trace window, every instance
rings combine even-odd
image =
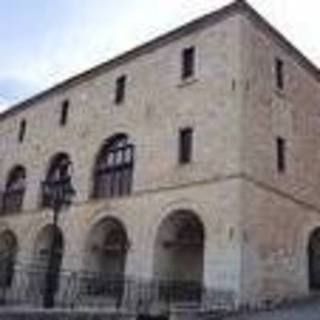
[[[276,81],[276,85],[279,90],[283,90],[284,88],[284,64],[282,60],[278,58],[276,58],[275,61],[275,65]]]
[[[21,120],[19,128],[18,136],[18,140],[21,144],[23,142],[25,137],[26,131],[26,120],[24,119],[22,120]]]
[[[279,173],[281,173],[285,172],[286,168],[286,141],[285,139],[281,137],[277,137],[276,141],[277,145],[277,169]]]
[[[188,127],[189,128],[184,128],[180,130],[179,141],[179,163],[181,164],[185,164],[191,162],[192,158],[192,147],[193,129]]]
[[[60,122],[60,126],[64,126],[66,125],[68,120],[69,104],[69,100],[64,100],[61,106]]]
[[[115,101],[116,104],[120,104],[124,101],[125,95],[126,80],[126,76],[125,75],[121,75],[123,76],[118,77],[116,81]]]
[[[106,144],[102,148],[96,162],[94,173],[94,179],[93,198],[109,198],[127,195],[131,193],[132,185],[134,161],[134,145],[130,143],[126,134],[118,134],[107,140]]]
[[[195,52],[195,48],[193,47],[188,47],[190,48],[185,48],[182,52],[182,73],[181,75],[182,79],[185,79],[193,76],[194,74],[194,68]]]
[[[47,186],[50,185],[54,188],[54,186],[58,187],[57,191],[60,187],[62,185],[67,187],[70,180],[70,172],[69,172],[71,161],[69,155],[65,153],[58,153],[54,155],[50,162],[48,171],[47,172],[45,180],[42,184],[42,202],[41,204],[43,208],[50,207],[52,206],[52,194],[48,191]]]
[[[26,188],[26,171],[24,167],[20,166],[15,166],[10,172],[7,180],[5,190],[2,197],[2,213],[6,213],[19,212],[22,210],[24,196]]]

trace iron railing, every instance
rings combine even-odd
[[[60,271],[59,281],[54,298],[54,308],[76,309],[99,308],[114,310],[123,310],[138,313],[167,313],[173,308],[191,308],[195,310],[234,309],[235,303],[235,296],[233,292],[229,291],[209,289],[196,282],[188,281],[176,281],[150,280],[125,277],[121,275],[108,275],[96,272],[80,271]],[[47,272],[45,268],[34,268],[16,268],[13,280],[10,287],[0,284],[0,308],[6,307],[43,308],[43,297]],[[0,274],[0,278],[5,278],[6,274]]]

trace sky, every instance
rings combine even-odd
[[[194,19],[219,8],[231,2],[227,0],[0,0],[0,112],[13,105],[63,80],[94,66]],[[320,67],[320,44],[318,32],[320,28],[319,12],[320,8],[320,2],[315,0],[247,0],[251,5],[279,30],[310,59]]]

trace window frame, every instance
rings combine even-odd
[[[45,180],[41,182],[41,197],[40,208],[47,208],[52,206],[52,199],[51,195],[47,191],[46,185],[51,184],[66,184],[68,179],[69,172],[67,171],[71,162],[71,159],[68,153],[60,152],[53,155],[50,160],[45,177]]]
[[[69,116],[70,103],[71,102],[67,99],[63,101],[61,105],[60,119],[59,123],[61,127],[63,127],[67,125]]]
[[[96,161],[94,171],[92,197],[95,198],[116,198],[129,195],[132,191],[134,167],[134,160],[135,149],[133,144],[128,141],[128,137],[125,135],[117,135],[107,141],[102,148]]]
[[[195,73],[196,50],[194,46],[190,46],[183,49],[181,55],[181,79],[184,80],[194,77]]]
[[[23,143],[25,139],[27,127],[27,123],[26,119],[22,119],[20,122],[19,126],[18,137],[18,141],[19,143]]]
[[[118,76],[116,80],[115,87],[115,92],[114,103],[117,105],[124,103],[126,94],[127,80],[127,75],[123,74],[119,76]]]
[[[178,149],[178,160],[179,164],[184,165],[192,162],[193,157],[194,131],[192,127],[184,127],[180,129],[179,130],[179,139],[178,144],[179,142]]]
[[[287,140],[280,136],[277,136],[276,140],[277,158],[277,169],[278,173],[285,173],[287,168],[287,159],[286,155],[287,151]]]
[[[284,69],[284,62],[281,58],[277,57],[275,59],[274,65],[275,63],[275,78],[276,88],[281,91],[283,91],[285,86]]]

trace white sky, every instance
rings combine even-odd
[[[231,1],[224,0],[41,0],[0,0],[0,35],[2,39],[0,46],[0,110],[12,104],[22,100],[64,79],[89,68],[131,48],[179,26],[193,19],[217,9]],[[316,64],[320,66],[320,45],[318,31],[320,31],[320,21],[318,17],[320,9],[320,1],[314,0],[248,0],[250,4],[278,29],[309,58]]]

